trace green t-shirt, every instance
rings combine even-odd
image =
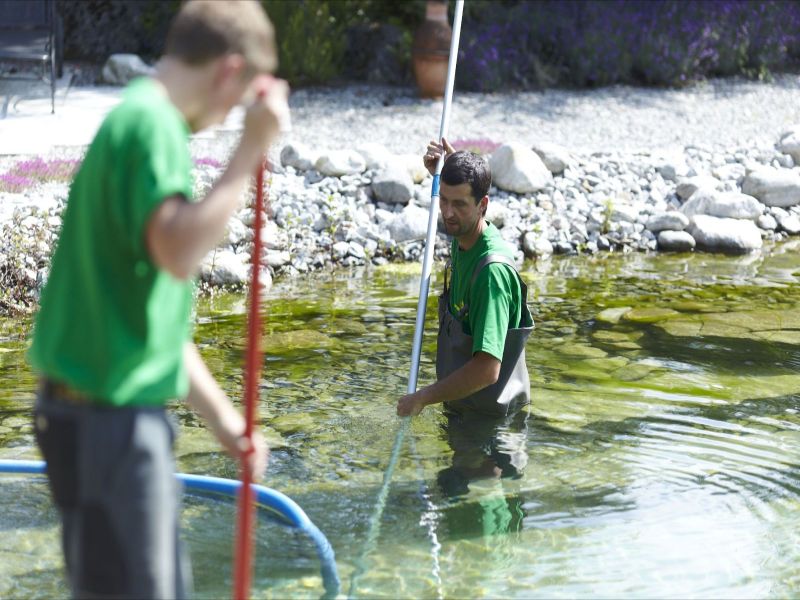
[[[169,399],[186,396],[188,381],[183,362],[183,345],[191,334],[190,319],[193,301],[193,282],[178,280],[155,266],[146,251],[145,228],[151,213],[166,197],[179,194],[190,200],[192,192],[191,160],[188,145],[189,128],[184,118],[152,79],[137,79],[127,88],[122,103],[110,112],[93,140],[71,186],[60,235],[36,321],[29,358],[35,369],[50,378],[68,384],[106,405],[162,405]]]
[[[483,268],[471,289],[470,284],[475,266],[485,255],[498,254],[514,259],[513,251],[500,235],[499,231],[492,223],[487,223],[487,227],[474,245],[467,251],[459,249],[458,242],[454,239],[451,247],[452,279],[450,286],[450,312],[456,318],[466,303],[468,310],[461,320],[464,333],[473,337],[472,353],[483,351],[502,361],[507,330],[518,327],[521,319],[523,299],[518,276],[511,267],[502,263],[492,263]]]

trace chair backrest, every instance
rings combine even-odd
[[[0,0],[0,29],[34,29],[49,28],[51,24],[53,6],[53,0]]]

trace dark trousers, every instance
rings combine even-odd
[[[35,432],[38,445],[47,463],[47,473],[53,497],[61,515],[63,552],[70,585],[74,598],[185,598],[189,592],[189,570],[178,535],[180,485],[175,478],[172,448],[176,431],[163,408],[135,407],[117,408],[75,403],[73,398],[61,397],[50,385],[42,385],[38,395],[35,414]]]

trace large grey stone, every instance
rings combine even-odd
[[[426,239],[429,212],[413,204],[409,204],[388,223],[387,227],[394,241],[398,243],[414,240]]]
[[[800,203],[800,174],[792,170],[766,167],[751,171],[745,178],[742,185],[742,191],[755,197],[767,206],[788,207]]]
[[[519,143],[510,143],[500,147],[491,155],[490,164],[494,184],[499,188],[508,191],[518,193],[531,193],[544,189],[552,180],[552,175],[537,154],[530,149]]]
[[[572,159],[567,149],[557,144],[546,142],[538,142],[533,145],[532,149],[542,160],[544,164],[551,173],[556,174],[562,173],[571,163]]]
[[[155,68],[145,63],[138,55],[132,54],[112,54],[107,60],[102,70],[102,77],[103,81],[112,85],[117,85],[121,86],[126,85],[134,78],[144,76],[151,76],[155,74]]]
[[[414,183],[408,171],[404,166],[396,164],[391,164],[378,172],[372,182],[372,189],[376,199],[389,204],[407,204],[414,194]]]
[[[328,176],[340,177],[344,175],[355,174],[363,172],[366,168],[366,164],[363,157],[358,152],[347,150],[339,150],[324,154],[318,158],[315,164],[316,169],[321,173]]]
[[[290,166],[300,171],[307,171],[313,168],[319,156],[307,146],[298,142],[286,144],[281,150],[280,155],[280,161],[283,166]]]
[[[658,235],[657,242],[659,250],[666,251],[684,252],[694,250],[696,243],[694,237],[689,233],[685,231],[662,230]]]
[[[748,219],[756,220],[764,211],[764,205],[755,198],[749,195],[736,192],[719,192],[705,188],[697,190],[681,208],[683,214],[690,217],[696,215],[708,215],[723,218]]]
[[[716,251],[737,254],[749,252],[763,247],[760,231],[753,221],[728,218],[722,218],[706,215],[694,215],[691,219],[688,231],[696,241],[698,248],[705,250]]]
[[[654,214],[648,220],[646,224],[646,228],[654,233],[656,233],[667,230],[674,231],[683,231],[689,224],[689,217],[678,211],[668,211]]]
[[[676,193],[681,199],[685,200],[689,198],[699,189],[707,188],[708,189],[715,189],[720,185],[720,181],[713,177],[706,175],[698,175],[680,181],[676,188]]]

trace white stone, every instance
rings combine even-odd
[[[393,156],[391,152],[382,144],[374,142],[365,142],[358,145],[355,149],[364,159],[367,169],[379,169],[392,164]]]
[[[800,203],[800,175],[795,171],[787,169],[777,169],[769,167],[762,167],[747,174],[742,185],[742,191],[755,197],[767,206],[788,207]]]
[[[266,256],[266,263],[270,266],[274,268],[285,266],[287,264],[291,261],[291,256],[288,251],[268,250]]]
[[[287,167],[291,167],[299,171],[307,171],[313,169],[315,164],[319,157],[317,153],[307,146],[298,142],[285,145],[280,152],[280,161],[283,166]]]
[[[769,231],[774,231],[778,226],[776,219],[772,215],[766,214],[762,214],[756,221],[757,226],[762,229]]]
[[[388,223],[387,227],[394,241],[398,243],[414,240],[426,239],[428,220],[429,212],[410,203]]]
[[[738,163],[733,163],[713,168],[712,173],[715,177],[722,181],[732,180],[737,182],[744,178],[746,174],[746,168],[742,165]]]
[[[651,216],[646,223],[647,230],[656,233],[667,230],[672,231],[683,231],[689,224],[689,217],[678,211],[667,211],[657,213]]]
[[[754,197],[736,192],[717,192],[706,188],[697,190],[681,208],[681,212],[688,217],[696,215],[708,215],[723,218],[748,219],[755,220],[764,212],[764,206]]]
[[[612,203],[611,220],[615,222],[622,222],[633,223],[637,221],[639,214],[639,210],[634,206],[627,204],[620,204]]]
[[[408,171],[401,165],[393,164],[380,170],[373,179],[372,184],[372,188],[375,198],[380,201],[389,204],[406,204],[414,196],[414,183]]]
[[[394,157],[391,159],[406,168],[414,183],[417,184],[422,183],[429,174],[420,155],[412,154],[402,154]]]
[[[363,157],[358,152],[347,150],[339,150],[324,154],[318,158],[315,164],[315,168],[324,175],[338,177],[345,175],[361,173],[366,169],[366,164]]]
[[[202,280],[209,282],[216,285],[239,285],[247,281],[250,275],[250,268],[247,263],[248,257],[244,254],[237,254],[230,250],[218,250],[209,253],[206,257],[201,266],[200,276]]]
[[[572,158],[567,149],[557,144],[548,142],[538,142],[533,145],[532,149],[542,160],[549,171],[554,174],[561,174],[572,162]]]
[[[349,241],[349,255],[353,256],[359,259],[366,259],[366,254],[364,248],[361,244],[355,241]]]
[[[760,231],[753,221],[728,218],[721,218],[705,215],[695,215],[691,219],[688,231],[696,241],[698,248],[706,250],[730,253],[745,253],[762,247],[762,240]]]
[[[490,164],[494,186],[504,190],[517,193],[531,193],[544,189],[552,180],[552,175],[537,154],[520,143],[510,143],[500,147],[491,155]]]
[[[349,242],[344,241],[340,241],[333,244],[332,249],[334,256],[341,259],[345,257],[349,254],[350,248]]]
[[[145,63],[138,55],[132,54],[112,54],[107,60],[102,70],[102,77],[103,81],[112,85],[124,86],[136,77],[147,76],[153,76],[155,73],[155,68]]]
[[[720,182],[716,178],[706,175],[699,175],[680,181],[676,188],[676,193],[681,199],[685,200],[692,196],[697,190],[702,188],[715,189],[719,186]]]
[[[791,156],[795,164],[800,164],[800,126],[797,126],[791,130],[786,132],[782,135],[778,144],[777,145],[778,150]]]
[[[800,231],[800,219],[798,219],[797,215],[791,214],[786,214],[788,215],[782,216],[778,219],[778,223],[781,229],[791,235],[797,235]]]
[[[685,231],[662,230],[658,235],[657,244],[659,249],[665,251],[685,252],[693,250],[696,245],[696,241],[692,235]]]
[[[227,225],[224,241],[225,244],[235,246],[247,240],[249,236],[249,230],[241,220],[235,217],[230,219]]]
[[[528,232],[523,236],[522,243],[522,248],[525,256],[530,258],[535,257],[548,256],[553,254],[554,249],[552,243],[542,234],[534,232]]]
[[[499,228],[503,228],[510,219],[511,217],[511,211],[505,206],[497,202],[490,201],[487,207],[485,218]]]

